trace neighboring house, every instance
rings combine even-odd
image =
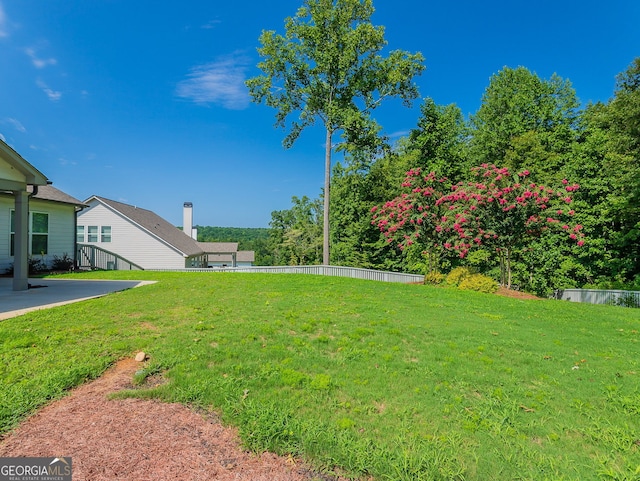
[[[84,202],[88,207],[79,213],[77,219],[77,243],[92,245],[113,253],[145,269],[179,269],[187,267],[206,267],[206,255],[195,240],[151,211],[98,196],[92,196]]]
[[[252,267],[255,260],[255,255],[254,251],[238,251],[238,243],[210,242],[198,242],[198,244],[207,255],[207,267]]]
[[[72,260],[75,252],[75,225],[76,211],[82,208],[83,203],[51,186],[47,178],[4,142],[0,139],[0,273],[13,269],[14,273],[13,290],[26,290],[28,286],[28,257],[40,258],[49,268],[55,256],[62,258],[66,254]]]

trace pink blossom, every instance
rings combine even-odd
[[[584,245],[584,241],[583,240],[579,240],[577,243],[578,246],[582,247]]]
[[[563,179],[562,182],[563,185],[567,185],[568,183],[567,179]]]
[[[576,234],[573,233],[569,235],[570,238],[574,240],[577,238]]]

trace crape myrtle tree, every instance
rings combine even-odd
[[[500,284],[510,289],[512,282],[512,265],[514,254],[529,247],[534,239],[557,232],[563,232],[565,237],[574,241],[579,247],[584,244],[582,226],[573,222],[574,213],[572,193],[579,189],[579,184],[571,184],[563,178],[561,188],[551,188],[527,180],[531,173],[526,169],[514,175],[506,168],[500,168],[493,165],[484,164],[471,170],[476,180],[452,186],[452,191],[439,199],[436,204],[444,208],[445,213],[440,219],[440,225],[436,226],[451,237],[443,247],[454,250],[463,259],[473,247],[487,246],[498,255],[500,266]]]
[[[421,168],[415,168],[408,171],[402,185],[404,192],[381,205],[374,206],[371,210],[373,219],[371,223],[378,227],[388,244],[395,243],[401,251],[415,255],[416,250],[421,253],[426,262],[426,272],[433,272],[439,270],[446,235],[440,225],[443,215],[443,211],[438,202],[448,190],[447,180],[443,178],[438,178],[434,172],[424,173]]]
[[[325,130],[325,170],[323,220],[323,264],[329,264],[329,222],[331,157],[334,148],[348,152],[363,151],[377,152],[383,145],[385,140],[380,136],[380,127],[371,114],[387,97],[398,97],[408,104],[419,95],[413,78],[424,70],[423,57],[420,53],[412,54],[398,50],[389,52],[386,57],[380,54],[386,45],[383,26],[373,26],[370,20],[374,10],[371,0],[306,0],[295,16],[286,19],[284,36],[273,31],[262,31],[258,52],[262,59],[258,65],[263,74],[248,80],[247,85],[254,101],[276,108],[276,125],[290,129],[283,142],[286,148],[291,147],[305,128],[321,122]],[[341,131],[341,142],[336,142],[333,135]],[[296,112],[298,117],[288,123],[287,119]]]
[[[498,255],[501,268],[500,282],[502,286],[511,287],[512,276],[511,265],[514,253],[527,247],[532,239],[558,231],[563,237],[573,240],[579,246],[584,245],[582,226],[573,222],[572,193],[580,187],[563,179],[563,188],[553,189],[528,181],[530,171],[524,170],[513,176],[507,168],[500,168],[493,165],[483,164],[471,170],[476,180],[454,185],[447,191],[440,190],[438,186],[446,185],[444,179],[438,179],[433,172],[425,175],[418,169],[410,170],[403,185],[408,191],[381,206],[373,208],[373,221],[380,229],[389,242],[395,242],[402,251],[419,242],[426,248],[424,253],[431,254],[436,261],[441,248],[454,252],[461,258],[465,258],[471,249],[481,247],[489,248]]]

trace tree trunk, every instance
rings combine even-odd
[[[331,166],[332,138],[332,131],[327,128],[326,135],[325,158],[325,171],[324,194],[323,225],[323,265],[330,265],[330,254],[329,221],[330,199],[330,188]]]
[[[506,250],[506,266],[508,278],[507,284],[507,288],[510,289],[511,287],[512,276],[511,267],[511,249],[509,246]]]

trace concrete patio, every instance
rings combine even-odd
[[[11,278],[0,278],[0,321],[33,311],[62,305],[103,296],[112,293],[153,283],[156,281],[126,281],[54,279],[50,278],[42,279],[29,279],[30,289],[22,291],[13,291]]]

